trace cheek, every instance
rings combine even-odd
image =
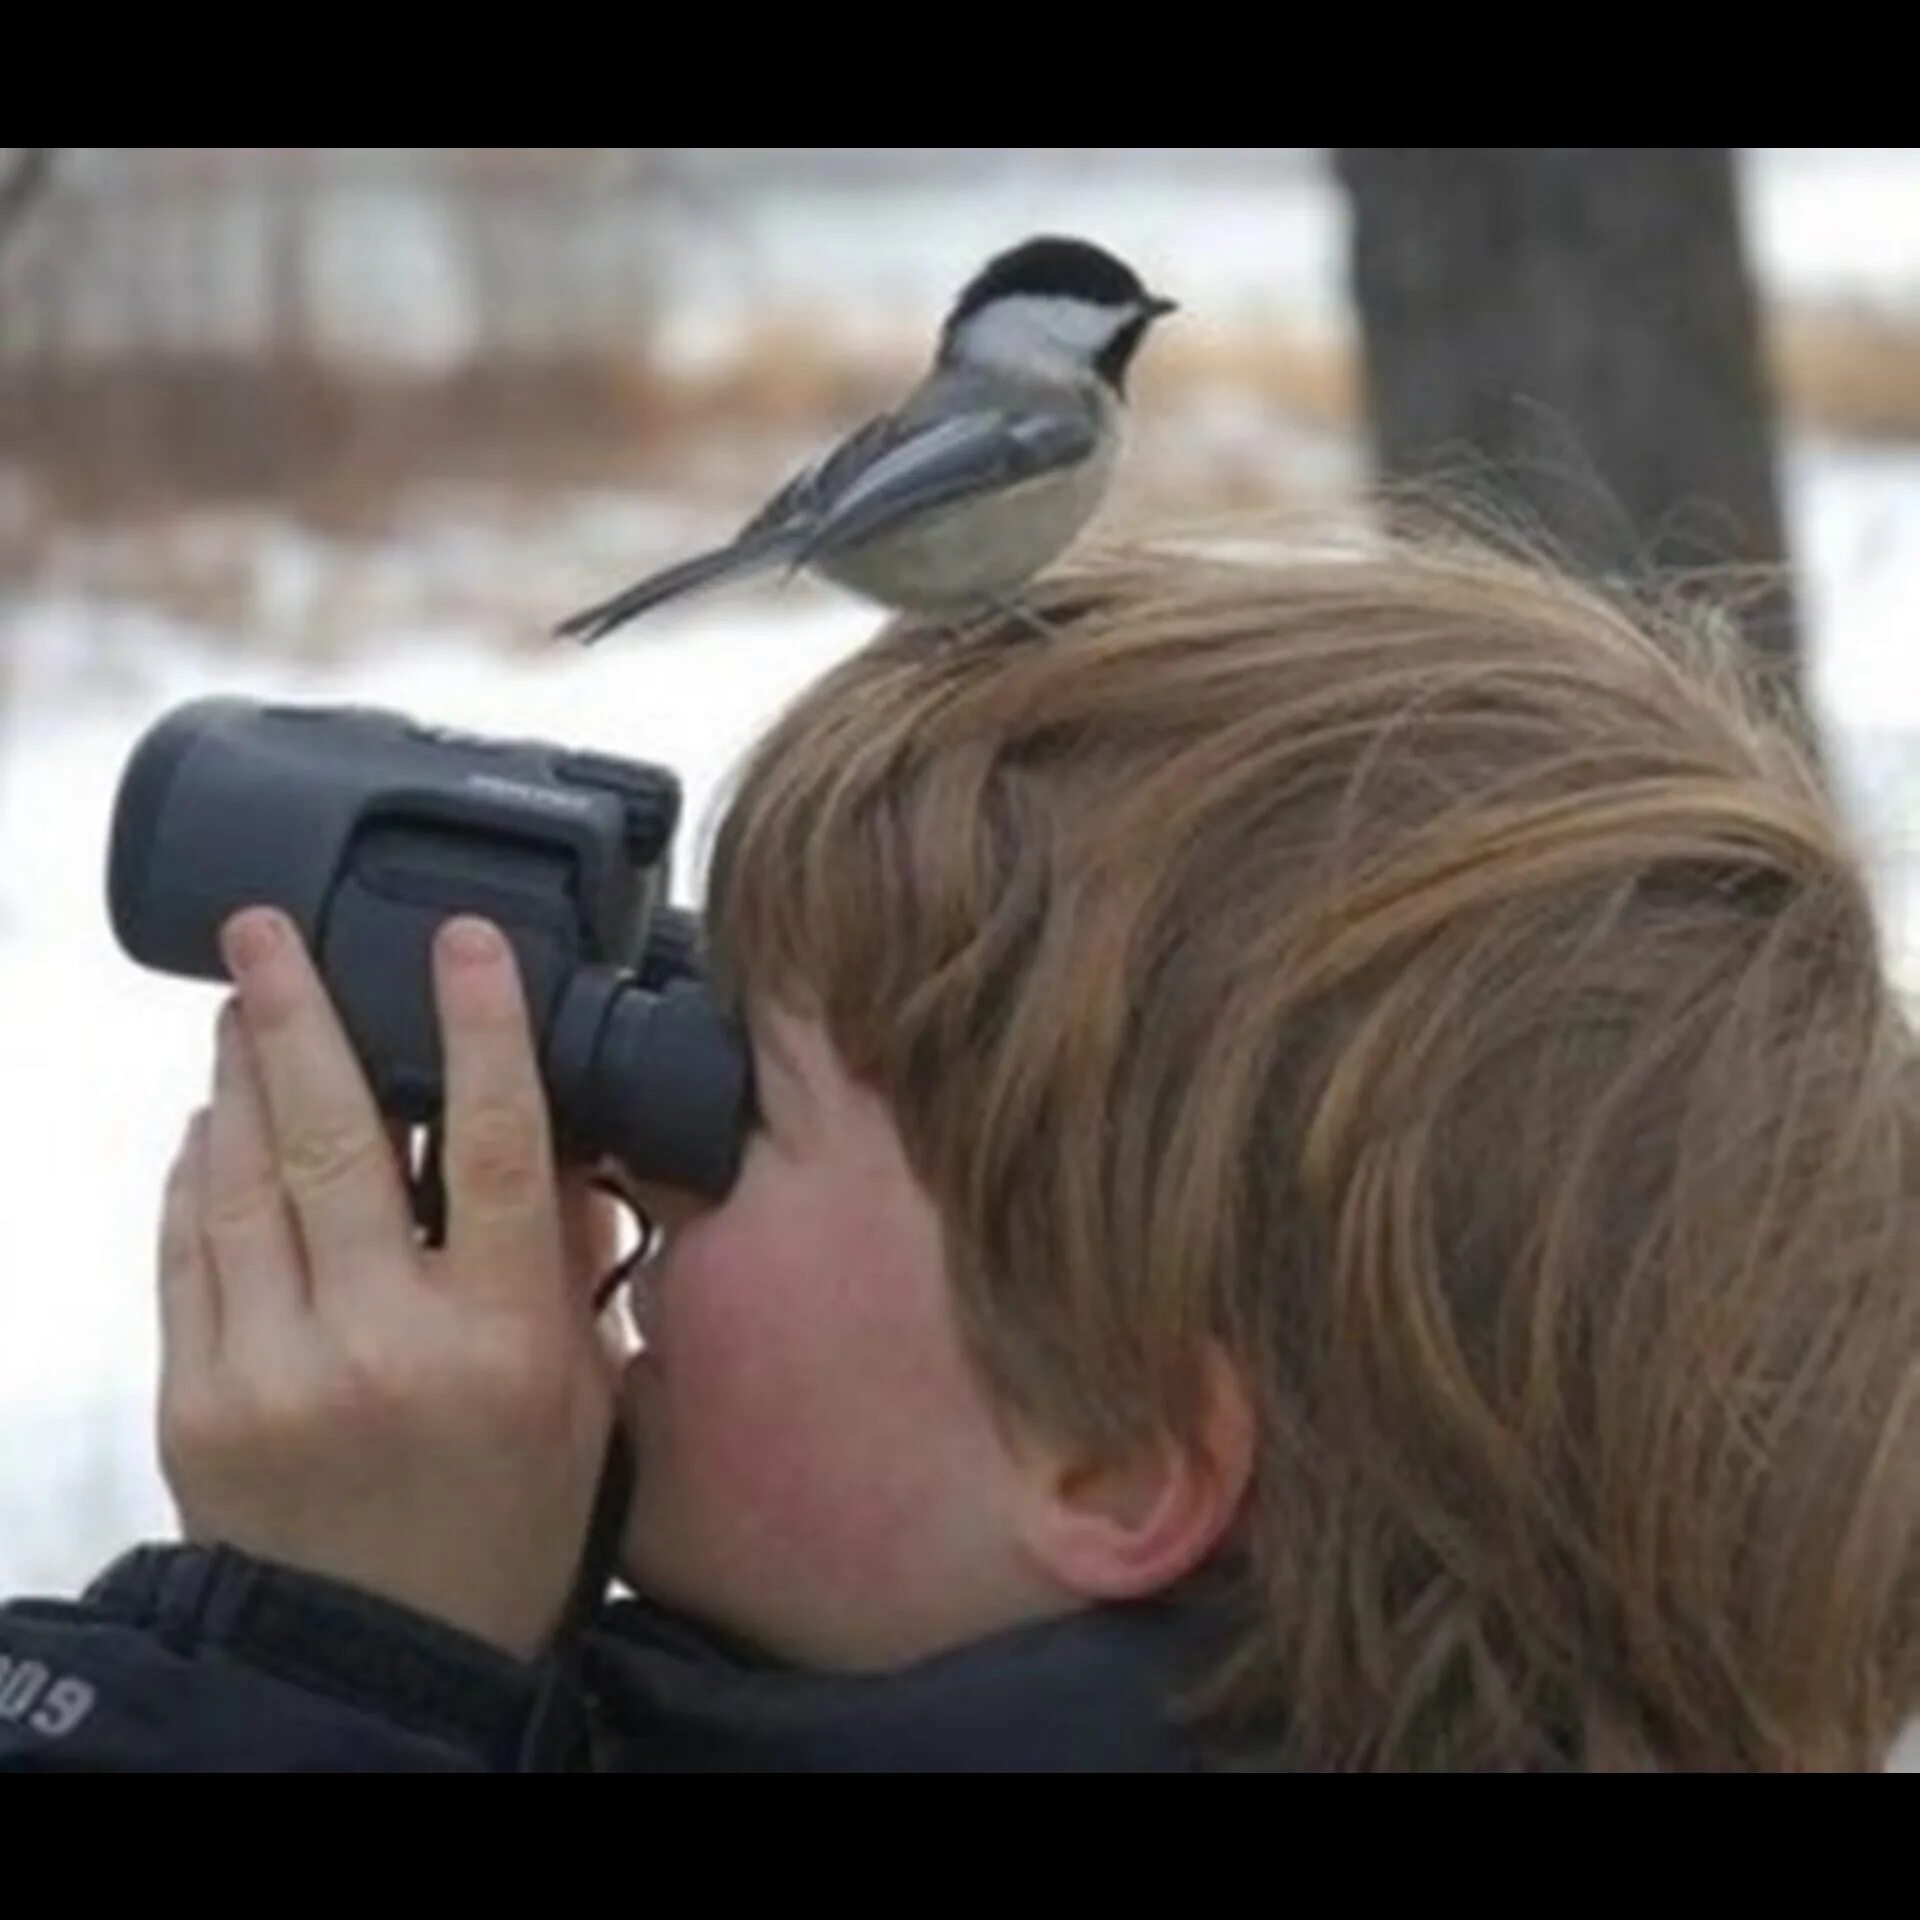
[[[816,1277],[794,1267],[780,1240],[755,1232],[751,1210],[730,1208],[686,1230],[667,1256],[658,1283],[655,1351],[635,1373],[643,1455],[643,1492],[650,1519],[660,1521],[674,1538],[694,1538],[700,1559],[736,1540],[803,1534],[816,1524],[812,1514],[833,1474],[835,1395],[828,1389],[835,1370],[826,1334],[832,1322],[813,1298]],[[800,1245],[804,1229],[796,1221],[783,1238]]]
[[[917,1523],[953,1498],[955,1478],[977,1466],[985,1419],[946,1321],[938,1274],[923,1291],[907,1250],[896,1245],[886,1222],[793,1208],[782,1209],[779,1233],[759,1232],[755,1209],[723,1210],[686,1232],[661,1277],[658,1358],[641,1375],[644,1510],[696,1558],[744,1574],[790,1552],[854,1581],[885,1578],[911,1545]]]

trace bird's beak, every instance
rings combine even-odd
[[[1156,320],[1179,311],[1179,303],[1163,296],[1152,295],[1147,298],[1144,304],[1145,315],[1150,320]]]

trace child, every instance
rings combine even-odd
[[[616,1369],[593,1334],[591,1233],[575,1175],[555,1172],[510,961],[474,922],[452,927],[438,976],[450,1071],[448,1248],[418,1252],[378,1118],[297,942],[256,914],[234,927],[239,1012],[168,1202],[162,1440],[189,1543],[123,1560],[81,1601],[0,1612],[0,1658],[47,1676],[0,1742],[13,1764],[504,1767],[527,1759],[529,1725],[569,1727],[547,1761],[607,1767],[1874,1768],[1916,1706],[1920,1304],[1914,1040],[1883,971],[1861,872],[1816,776],[1717,641],[1668,630],[1546,570],[1457,545],[1376,543],[1256,562],[1141,549],[1044,582],[1017,623],[956,638],[898,625],[803,695],[752,756],[718,837],[707,902],[717,981],[752,1033],[761,1113],[737,1185],[718,1207],[651,1192],[665,1247],[636,1284],[647,1352]],[[637,1594],[557,1632],[611,1419],[638,1461],[623,1567]]]

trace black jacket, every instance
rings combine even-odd
[[[782,1667],[636,1599],[617,1599],[549,1658],[524,1664],[456,1630],[348,1588],[220,1549],[146,1546],[115,1562],[76,1603],[25,1599],[0,1607],[0,1770],[283,1771],[1195,1770],[1200,1755],[1166,1710],[1196,1648],[1191,1610],[1170,1604],[1101,1609],[998,1635],[888,1676],[825,1676]]]

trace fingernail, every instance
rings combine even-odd
[[[223,953],[229,967],[235,974],[244,973],[265,963],[279,950],[284,940],[280,916],[269,909],[247,909],[229,919],[222,930],[221,939]]]
[[[489,923],[475,918],[461,917],[449,921],[442,927],[439,939],[445,955],[456,963],[474,965],[495,963],[503,956],[504,944],[503,939]]]

